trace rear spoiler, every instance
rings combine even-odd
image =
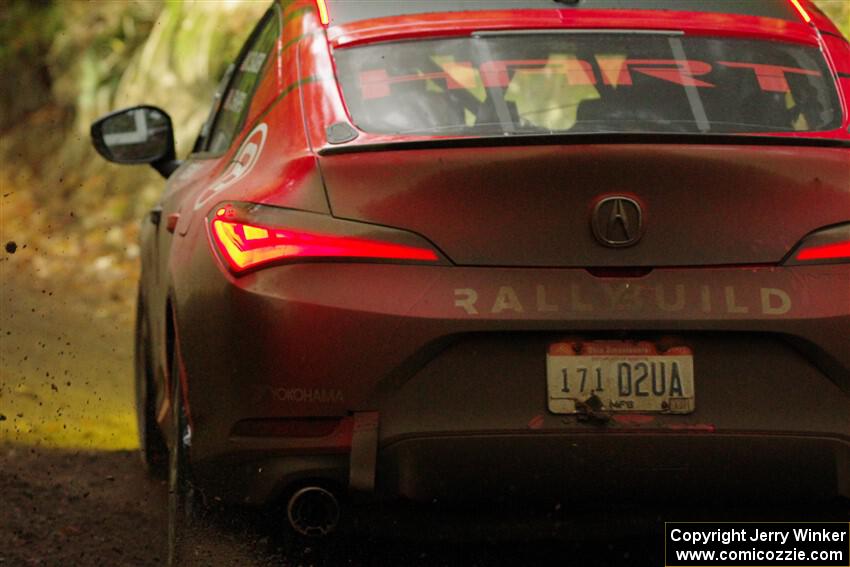
[[[772,146],[850,148],[850,138],[844,139],[795,136],[746,135],[734,134],[646,133],[590,133],[588,134],[529,134],[501,136],[437,138],[402,140],[388,140],[345,145],[328,145],[317,151],[320,156],[367,152],[484,147],[565,145],[619,144],[672,144],[705,145]]]

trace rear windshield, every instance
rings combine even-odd
[[[789,43],[698,37],[660,33],[546,33],[490,34],[483,32],[472,37],[379,44],[337,50],[335,56],[344,98],[355,124],[367,132],[401,134],[486,135],[525,133],[610,133],[629,132],[668,133],[751,133],[824,131],[840,127],[842,118],[835,86],[819,49]]]

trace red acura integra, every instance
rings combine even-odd
[[[340,519],[339,498],[350,491],[417,501],[563,504],[571,512],[600,507],[835,501],[850,494],[850,43],[809,0],[548,0],[404,1],[296,0],[273,3],[230,68],[190,156],[177,161],[168,114],[145,105],[113,113],[92,125],[93,142],[104,157],[117,163],[150,163],[168,179],[162,199],[144,220],[137,326],[137,385],[142,454],[149,466],[170,470],[173,516],[199,498],[262,504],[282,503],[296,533],[327,534]]]

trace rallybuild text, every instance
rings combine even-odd
[[[666,523],[665,557],[667,566],[749,566],[784,565],[830,567],[850,567],[850,524],[844,523],[812,522],[802,523]]]

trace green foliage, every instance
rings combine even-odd
[[[0,68],[6,69],[8,65],[22,60],[31,61],[43,55],[49,47],[55,35],[61,28],[62,21],[59,10],[54,3],[44,0],[12,0],[0,5]]]
[[[21,178],[62,179],[64,185],[91,185],[91,180],[108,179],[115,182],[88,188],[85,195],[63,191],[58,196],[54,187],[36,182],[35,195],[49,206],[66,207],[68,198],[85,203],[107,200],[109,194],[152,195],[162,185],[157,175],[145,168],[115,168],[97,157],[89,145],[88,130],[92,121],[117,108],[143,103],[161,105],[174,118],[179,152],[184,156],[208,112],[211,94],[222,73],[270,1],[232,1],[132,0],[89,2],[34,0],[0,0],[1,31],[0,60],[6,77],[15,77],[16,85],[0,92],[0,131],[12,127],[0,144],[0,159],[7,160],[13,155],[20,166],[7,174]],[[150,204],[147,199],[137,200],[138,206],[111,207],[122,220],[132,219]]]
[[[61,29],[62,22],[60,12],[53,3],[45,1],[12,0],[8,2],[0,2],[0,74],[4,82],[0,92],[0,131],[5,130],[15,122],[16,118],[31,112],[48,103],[51,97],[49,73],[44,60],[54,38]],[[27,97],[20,97],[21,92],[27,93]]]
[[[850,0],[816,0],[815,2],[820,9],[823,10],[842,31],[847,38],[850,38]]]
[[[122,2],[104,2],[96,4],[77,2],[64,2],[60,4],[65,30],[55,38],[49,55],[49,59],[55,83],[54,93],[59,104],[71,106],[78,112],[97,104],[98,98],[107,97],[114,92],[136,53],[145,43],[161,10],[160,2],[133,0]]]
[[[162,193],[163,181],[149,166],[119,167],[103,161],[91,148],[88,131],[91,121],[114,109],[142,103],[158,104],[174,117],[179,151],[184,155],[208,112],[211,94],[220,75],[271,1],[131,0],[94,1],[46,0],[0,0],[0,64],[4,79],[0,91],[0,181],[3,199],[0,208],[0,237],[21,242],[20,252],[14,255],[15,270],[30,270],[40,277],[58,279],[116,298],[117,313],[131,313],[138,249],[135,243],[139,220]]]

